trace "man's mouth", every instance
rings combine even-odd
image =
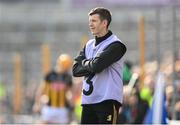
[[[94,30],[95,28],[90,27],[91,30]]]

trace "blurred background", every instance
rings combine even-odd
[[[148,108],[152,106],[152,100],[158,72],[160,71],[165,74],[165,84],[166,102],[168,109],[168,119],[172,121],[180,120],[180,44],[180,0],[133,0],[76,0],[0,0],[0,123],[35,123],[40,118],[40,114],[32,111],[33,107],[35,94],[39,85],[43,78],[45,71],[54,67],[57,59],[60,54],[65,53],[75,57],[88,39],[93,38],[88,28],[88,13],[93,7],[102,6],[111,10],[112,14],[112,22],[110,28],[124,43],[127,47],[127,52],[125,56],[124,79],[124,107],[120,113],[120,123],[124,124],[131,123],[142,123]],[[80,95],[82,78],[73,78],[74,85],[73,92]],[[76,110],[76,101],[74,101],[74,106],[72,123],[78,123],[80,117]],[[146,101],[147,105],[142,114],[138,112],[140,107],[145,104],[138,100]]]

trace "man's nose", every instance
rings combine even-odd
[[[89,26],[92,26],[94,24],[91,22],[89,22]]]

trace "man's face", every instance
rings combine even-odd
[[[89,18],[89,26],[91,33],[95,36],[100,36],[101,33],[105,30],[106,30],[107,22],[106,20],[101,20],[98,14],[92,14],[94,15],[90,15]]]

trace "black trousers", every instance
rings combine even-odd
[[[119,109],[121,105],[119,102],[112,100],[108,100],[104,101],[100,103],[94,104],[90,104],[82,105],[83,109],[82,111],[81,124],[117,124],[118,115],[119,111]]]

